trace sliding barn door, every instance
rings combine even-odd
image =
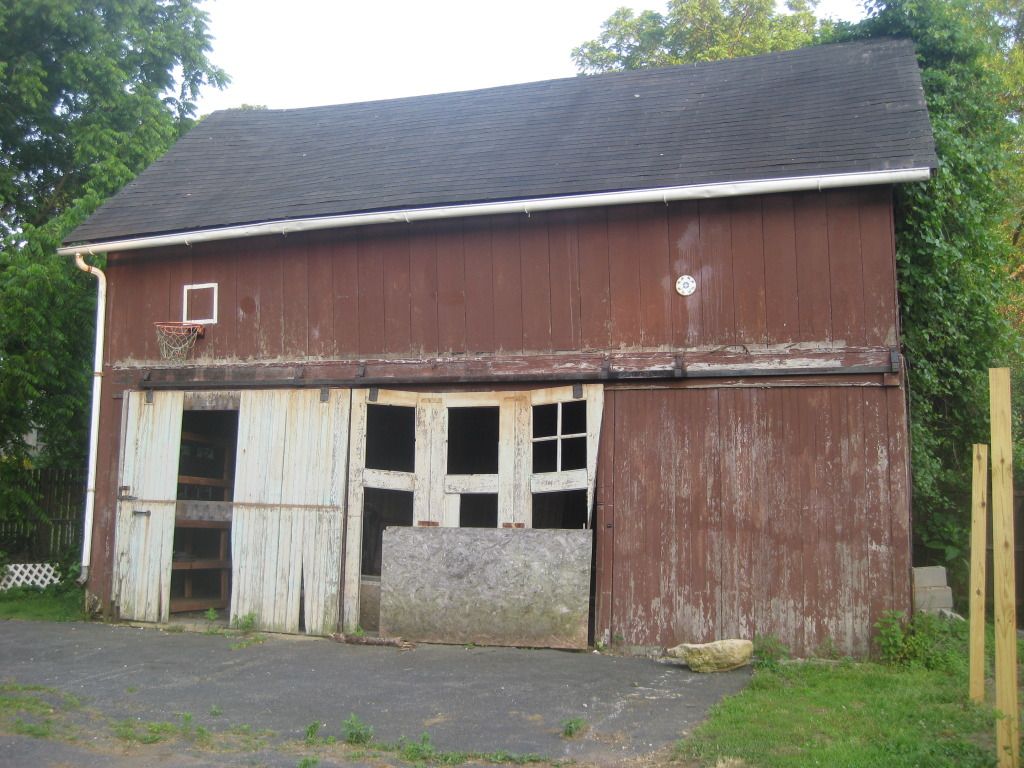
[[[182,392],[155,392],[148,403],[143,392],[131,392],[127,395],[121,478],[118,496],[115,547],[114,599],[118,605],[121,618],[154,622],[168,620],[172,552],[182,418],[183,396]]]
[[[349,390],[337,390],[272,390],[241,393],[232,532],[232,620],[249,615],[256,616],[256,626],[267,631],[299,632],[300,603],[307,633],[328,634],[337,628],[342,570],[342,519],[348,438]]]

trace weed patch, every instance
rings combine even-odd
[[[350,713],[350,716],[342,722],[342,738],[347,744],[354,745],[365,745],[371,743],[373,736],[373,728],[362,722],[354,713]]]
[[[86,616],[84,609],[84,598],[82,590],[75,585],[62,583],[44,588],[26,586],[13,588],[0,592],[0,619],[11,619],[64,622],[85,620]]]
[[[565,720],[562,724],[562,736],[566,738],[573,738],[585,732],[589,726],[585,719],[577,717]]]

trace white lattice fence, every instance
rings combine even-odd
[[[59,582],[60,578],[54,565],[49,563],[13,563],[8,565],[5,573],[0,583],[0,591],[19,586],[30,586],[45,587]]]

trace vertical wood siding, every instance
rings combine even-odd
[[[319,390],[247,391],[241,397],[232,530],[232,578],[231,619],[254,614],[257,627],[270,631],[299,632],[300,597],[307,634],[333,633],[338,625],[342,566],[342,506],[344,496],[348,433],[349,390],[331,390],[329,402],[321,402]]]
[[[903,391],[893,386],[630,389],[608,390],[598,481],[597,630],[632,645],[651,646],[773,634],[799,654],[809,654],[829,639],[846,653],[868,653],[871,627],[885,610],[909,607],[909,503]]]
[[[145,360],[158,358],[152,321],[181,318],[182,285],[216,281],[220,286],[220,318],[195,350],[201,360],[253,360],[647,348],[809,343],[856,346],[894,345],[896,338],[896,300],[889,189],[866,189],[715,200],[372,227],[278,238],[258,238],[112,256],[108,269],[111,282],[110,361]],[[685,273],[697,278],[697,293],[684,299],[674,292],[675,279]]]
[[[146,404],[143,393],[135,392],[128,396],[126,426],[120,485],[124,488],[124,500],[118,503],[115,539],[115,596],[122,618],[154,622],[168,620],[170,584],[183,397],[181,392],[154,393],[153,402]]]

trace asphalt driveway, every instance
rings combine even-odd
[[[404,765],[396,754],[306,744],[307,727],[321,722],[317,738],[340,735],[341,722],[352,714],[373,729],[376,742],[418,741],[426,731],[434,748],[443,751],[533,753],[552,759],[573,759],[582,764],[623,765],[668,746],[702,720],[710,706],[747,685],[749,670],[698,676],[682,666],[645,659],[563,651],[424,645],[406,651],[388,647],[349,646],[328,640],[269,635],[252,645],[230,636],[92,624],[0,621],[0,681],[8,695],[30,695],[51,702],[61,721],[40,739],[30,725],[0,732],[0,765],[149,765],[172,766],[219,765],[318,766]],[[178,730],[148,745],[124,736],[125,728],[144,734],[150,723],[177,723]],[[574,718],[584,731],[571,739],[563,736],[563,723]]]

